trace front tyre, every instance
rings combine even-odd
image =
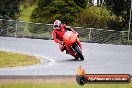
[[[73,48],[81,60],[84,60],[84,58],[80,49],[78,45],[76,43],[75,45],[74,43]]]

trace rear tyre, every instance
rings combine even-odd
[[[76,43],[75,45],[74,43],[73,48],[78,55],[81,60],[84,60],[84,58],[80,49],[78,45]]]

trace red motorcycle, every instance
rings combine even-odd
[[[79,60],[84,60],[84,58],[82,54],[82,51],[80,47],[77,42],[78,39],[79,41],[78,34],[79,33],[74,33],[71,31],[66,31],[64,35],[63,34],[64,47],[60,45],[60,49],[64,48],[65,47],[66,49],[66,46],[70,47],[70,48],[74,53],[76,55],[81,59]],[[65,50],[68,52],[69,55],[70,53],[68,50],[68,49]]]

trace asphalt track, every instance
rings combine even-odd
[[[132,46],[126,45],[116,45],[108,44],[88,43],[83,43],[83,54],[85,58],[85,60],[83,61],[74,61],[72,56],[65,54],[65,52],[62,53],[58,48],[58,45],[51,40],[32,39],[22,38],[1,37],[0,37],[0,50],[17,52],[21,53],[30,54],[36,56],[41,57],[41,63],[30,66],[24,67],[3,68],[0,68],[0,76],[5,75],[3,76],[7,76],[12,75],[12,76],[17,75],[29,76],[38,75],[38,76],[45,75],[76,75],[77,73],[77,69],[81,64],[87,73],[100,74],[112,74],[110,73],[117,74],[128,74],[132,75]]]

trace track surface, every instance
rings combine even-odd
[[[77,73],[77,69],[81,64],[87,73],[99,73],[106,74],[110,73],[125,74],[131,74],[132,76],[132,46],[126,45],[117,45],[107,44],[87,43],[83,43],[83,54],[85,58],[85,60],[83,61],[74,61],[72,56],[68,55],[66,55],[64,51],[63,53],[58,49],[58,45],[51,40],[30,39],[22,38],[16,38],[4,37],[0,37],[0,50],[17,52],[22,53],[30,54],[48,59],[49,60],[45,60],[44,58],[44,61],[38,64],[30,66],[25,67],[5,68],[0,68],[0,73],[1,77],[3,75],[31,75],[29,76],[38,75],[76,75]]]

